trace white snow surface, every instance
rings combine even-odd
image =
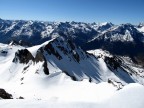
[[[99,24],[101,26],[103,26],[108,24],[108,22],[104,22]]]
[[[144,33],[144,26],[140,28],[137,28],[138,31],[139,29],[139,31]]]
[[[43,108],[143,108],[144,98],[144,88],[142,85],[136,84],[130,84],[126,86],[121,90],[113,92],[111,96],[105,100],[99,101],[98,100],[99,97],[97,95],[104,97],[108,93],[107,90],[109,91],[109,89],[105,89],[105,88],[109,87],[103,83],[102,84],[94,85],[92,86],[97,88],[93,95],[89,95],[91,94],[91,89],[93,89],[94,88],[89,88],[89,85],[88,88],[86,84],[84,87],[86,88],[82,88],[81,86],[76,89],[81,88],[80,91],[74,91],[73,87],[68,89],[73,89],[69,91],[72,97],[70,97],[74,100],[69,100],[67,97],[66,100],[59,100],[59,98],[58,97],[54,97],[49,100],[30,99],[20,100],[15,100],[17,99],[11,100],[0,100],[0,106],[2,106],[4,108]],[[86,95],[83,96],[83,100],[78,100],[80,99],[79,96],[81,95],[81,91],[83,94],[83,92],[87,94],[88,97],[94,97],[92,102],[91,100],[90,102],[89,98],[87,98]],[[60,95],[64,96],[68,94],[67,93],[65,94],[66,93]],[[103,90],[100,92],[96,92],[100,89]],[[48,94],[44,94],[47,96],[49,95],[49,92],[46,93]],[[66,88],[65,92],[67,90]],[[56,95],[58,94],[57,92]],[[88,93],[87,91],[88,89]],[[73,86],[74,88],[74,85]],[[98,94],[99,93],[101,94]],[[105,94],[102,94],[103,93]]]
[[[92,82],[90,83],[87,78],[82,81],[74,81],[68,76],[58,68],[63,66],[59,63],[55,64],[56,60],[52,55],[47,58],[48,62],[48,67],[51,75],[45,75],[42,66],[42,62],[35,64],[31,61],[27,64],[20,64],[12,63],[15,53],[19,49],[23,49],[25,47],[8,45],[4,44],[0,44],[0,51],[7,51],[7,54],[0,53],[0,87],[6,90],[7,92],[12,94],[14,99],[12,100],[0,100],[0,107],[5,108],[47,108],[96,108],[144,108],[144,88],[142,85],[135,83],[126,85],[123,89],[119,90],[111,84],[106,82],[102,82],[97,84]],[[98,67],[93,66],[97,68],[101,71],[101,76],[104,81],[106,75],[112,78],[117,79],[108,69],[102,58],[97,61],[96,60],[93,62],[98,62]],[[37,50],[43,45],[32,47],[27,49],[35,56]],[[90,63],[91,58],[86,64],[82,61],[80,66],[83,67]],[[78,69],[78,63],[73,62],[70,64]],[[24,97],[24,100],[16,99],[20,97],[20,96]],[[65,59],[61,61],[67,64],[66,60],[66,56]],[[67,65],[67,66],[62,68],[68,69],[68,67],[72,67]],[[30,67],[24,70],[28,66]],[[48,43],[44,43],[44,45]],[[99,51],[103,53],[105,52]]]

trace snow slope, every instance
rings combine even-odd
[[[58,98],[54,97],[53,99],[49,100],[36,100],[38,99],[30,100],[1,100],[0,102],[0,106],[2,106],[4,108],[10,108],[8,107],[17,108],[26,108],[24,107],[31,108],[46,108],[44,107],[51,108],[88,108],[96,108],[94,107],[101,108],[143,108],[144,96],[144,88],[142,85],[136,84],[130,84],[126,86],[122,89],[123,90],[113,92],[111,96],[105,100],[100,101],[96,101],[99,100],[96,98],[98,98],[95,94],[97,94],[100,96],[104,96],[104,94],[101,94],[102,92],[101,90],[100,94],[98,94],[100,92],[94,92],[94,94],[93,93],[92,97],[95,97],[96,100],[90,101],[89,98],[88,98],[84,96],[83,99],[84,100],[79,100],[80,98],[79,99],[80,92],[76,92],[72,90],[71,89],[71,94],[75,94],[74,95],[71,99],[77,99],[73,101],[66,98],[66,100],[58,100]],[[81,89],[81,91],[86,93],[89,97],[92,95],[88,95],[88,94],[92,94],[89,92],[86,92],[88,90],[88,86],[87,88],[85,84],[85,86],[87,89]],[[97,88],[103,90],[105,86],[105,84],[99,84],[103,86],[100,86]],[[77,97],[75,98],[75,96],[77,93]],[[64,96],[65,96],[65,94],[61,94]],[[89,88],[90,92],[91,90],[90,89],[92,88]]]
[[[113,55],[108,52],[108,51],[100,49],[95,49],[97,50],[93,50],[87,51],[90,53],[96,56],[97,58],[102,59],[105,64],[105,65],[101,65],[104,67],[102,67],[104,70],[105,66],[106,65],[113,73],[114,71],[115,75],[120,77],[120,80],[123,76],[123,80],[131,80],[131,78],[135,81],[133,82],[137,82],[141,84],[144,84],[144,70],[142,66],[134,63],[131,58],[127,56],[123,56]],[[129,78],[127,74],[124,73],[128,73],[130,76]],[[118,75],[120,75],[121,73],[122,77]],[[113,68],[114,67],[116,68]]]
[[[30,77],[28,76],[36,76],[37,74],[41,76],[45,76],[45,74],[51,74],[64,73],[69,76],[72,80],[79,81],[81,81],[85,79],[90,80],[88,81],[97,83],[105,81],[106,82],[110,80],[115,82],[119,82],[123,85],[124,85],[128,83],[138,82],[139,83],[144,84],[143,75],[142,73],[141,76],[140,76],[134,73],[131,73],[131,71],[127,70],[122,67],[118,68],[118,70],[111,70],[110,65],[106,63],[103,57],[97,57],[99,56],[94,54],[99,52],[97,51],[90,51],[88,52],[93,54],[95,55],[91,55],[87,53],[86,53],[80,48],[71,43],[71,41],[64,40],[64,38],[57,38],[50,41],[44,43],[40,45],[28,48],[26,49],[28,50],[22,50],[16,51],[19,49],[24,49],[24,47],[8,45],[4,45],[6,46],[4,48],[2,44],[1,50],[3,50],[7,49],[8,53],[7,52],[4,56],[2,52],[0,57],[1,61],[1,65],[0,66],[1,70],[0,75],[4,77],[0,80],[6,82],[7,81],[11,80],[16,81],[20,84],[24,84],[24,81],[29,82]],[[10,49],[6,48],[10,47]],[[27,57],[25,53],[27,53]],[[6,66],[6,68],[2,67]],[[23,52],[26,51],[28,52]]]
[[[138,28],[136,29],[144,34],[144,26],[140,28]]]
[[[135,80],[138,77],[133,77],[119,69],[117,72],[110,70],[108,66],[103,57],[97,57],[100,55],[111,56],[111,55],[102,51],[89,51],[90,53],[94,53],[95,55],[88,54],[74,44],[70,40],[66,40],[63,38],[57,38],[33,47],[26,48],[16,45],[12,45],[0,44],[0,88],[4,89],[13,96],[14,100],[0,100],[0,106],[3,106],[5,108],[11,107],[15,108],[22,107],[45,107],[54,108],[58,107],[67,108],[73,108],[77,107],[79,108],[90,107],[94,107],[105,108],[106,106],[109,108],[118,107],[116,108],[122,107],[127,108],[132,107],[142,108],[143,103],[144,87],[141,85],[136,83],[134,84],[128,84],[134,82],[139,82],[139,79]],[[19,100],[18,97],[23,97],[25,100]],[[48,73],[44,73],[46,68],[48,68]],[[136,101],[132,104],[127,104],[132,101]],[[122,98],[125,96],[126,100],[124,102]]]

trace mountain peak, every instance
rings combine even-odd
[[[104,22],[99,24],[102,26],[109,24],[107,23],[109,22]]]

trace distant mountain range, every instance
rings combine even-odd
[[[0,41],[6,43],[12,40],[17,40],[30,41],[32,45],[43,43],[44,41],[57,37],[61,36],[66,38],[70,38],[76,41],[80,44],[82,41],[82,44],[89,41],[102,32],[108,29],[114,25],[111,23],[105,23],[101,24],[91,23],[73,22],[47,22],[33,21],[15,20],[4,20],[0,19],[0,35],[2,39]]]
[[[69,39],[79,46],[84,50],[103,49],[109,51],[113,54],[126,56],[130,56],[134,62],[143,65],[144,57],[142,56],[144,53],[144,24],[140,23],[139,25],[125,24],[115,25],[111,23],[106,22],[104,23],[96,23],[72,22],[50,22],[34,21],[14,20],[6,20],[0,19],[0,42],[3,43],[9,43],[12,41],[14,41],[24,46],[32,46],[36,45],[41,44],[46,41],[57,37],[62,37],[66,39]]]

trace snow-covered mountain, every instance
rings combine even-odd
[[[101,50],[96,50],[88,51],[87,53],[80,48],[76,46],[73,42],[69,40],[65,40],[64,38],[59,37],[48,41],[40,45],[35,46],[31,47],[23,47],[19,45],[9,44],[0,44],[0,89],[0,96],[4,98],[25,99],[21,105],[24,107],[33,103],[34,107],[46,106],[53,105],[55,107],[60,104],[64,107],[71,107],[81,103],[85,102],[88,107],[93,102],[95,106],[98,101],[100,106],[105,107],[103,106],[111,105],[118,106],[119,103],[112,104],[109,100],[120,101],[122,96],[127,92],[127,101],[125,101],[124,106],[128,106],[127,102],[131,102],[129,101],[131,93],[135,96],[130,98],[133,100],[139,99],[143,94],[144,86],[137,84],[128,84],[131,83],[137,83],[144,84],[144,72],[143,68],[136,65],[127,57],[117,57],[110,54],[109,52]],[[14,108],[18,105],[17,101],[10,101],[8,105],[12,105]],[[143,101],[139,101],[136,105],[141,105]],[[64,103],[70,103],[69,106],[63,106]],[[4,105],[5,101],[1,101],[0,105]],[[139,98],[138,94],[142,94]],[[45,101],[50,103],[47,105]],[[134,92],[138,90],[138,93]],[[28,102],[27,100],[32,100]],[[60,102],[59,104],[56,102]],[[6,91],[2,90],[5,89]]]
[[[142,32],[138,31],[138,30],[134,25],[128,24],[121,24],[123,25],[114,26],[104,32],[103,32],[93,39],[85,44],[85,45],[81,47],[87,50],[90,50],[100,48],[109,51],[110,53],[122,56],[127,56],[131,57],[132,60],[136,63],[143,65],[143,59],[142,55],[144,54],[144,36]]]
[[[140,23],[137,27],[138,30],[144,34],[144,23]]]
[[[78,47],[69,40],[65,40],[64,38],[58,37],[58,38],[48,41],[40,45],[26,48],[18,46],[12,45],[7,45],[1,44],[1,57],[0,55],[1,63],[1,74],[0,74],[3,78],[0,80],[3,82],[15,81],[20,85],[26,85],[24,84],[31,81],[31,79],[30,78],[35,76],[35,74],[38,74],[44,76],[50,75],[51,76],[60,75],[64,74],[74,81],[81,81],[85,79],[86,79],[90,82],[100,83],[101,82],[109,82],[115,85],[119,89],[124,85],[135,82],[142,84],[144,84],[144,79],[143,68],[139,68],[134,66],[133,67],[129,66],[129,62],[126,64],[123,59],[110,55],[106,56],[107,54],[103,52],[99,54],[100,50],[93,51],[89,51],[89,53],[84,52],[80,47]],[[6,66],[6,68],[2,67]]]
[[[87,107],[95,106],[112,108],[112,106],[119,108],[119,100],[126,108],[140,105],[140,108],[142,108],[143,98],[139,98],[144,95],[144,82],[143,53],[144,55],[143,44],[143,33],[139,30],[140,26],[136,26],[129,24],[115,25],[111,23],[94,23],[72,22],[41,22],[43,21],[4,20],[0,19],[0,71],[0,98],[5,99],[11,98],[18,99],[27,99],[22,102],[24,107],[28,106],[24,103],[32,104],[36,107],[43,107],[52,105],[54,108],[60,106],[65,103],[66,103],[65,107],[75,107],[86,102]],[[141,100],[133,105],[126,104],[136,99],[136,100]],[[126,93],[127,95],[126,101],[122,103],[121,99]],[[13,106],[18,105],[18,103],[8,102]],[[1,101],[0,105],[5,104],[5,101]],[[41,105],[35,104],[41,100]],[[36,102],[31,101],[27,102],[27,100],[35,100]],[[50,105],[46,104],[47,100]],[[70,102],[70,106],[66,104]],[[134,83],[136,84],[129,84]],[[61,103],[54,103],[59,102]]]
[[[0,42],[3,43],[9,43],[12,41],[17,41],[17,42],[21,41],[21,44],[28,45],[26,46],[31,46],[41,44],[44,42],[57,37],[63,37],[63,38],[72,40],[74,41],[76,45],[81,46],[82,49],[86,50],[90,50],[100,48],[110,51],[112,53],[122,55],[133,55],[129,53],[137,52],[139,53],[134,55],[139,55],[139,54],[144,52],[144,50],[142,50],[144,46],[144,35],[142,30],[143,28],[143,24],[141,24],[137,26],[131,24],[127,24],[115,25],[114,24],[105,22],[106,23],[94,23],[74,22],[50,22],[34,21],[14,20],[6,20],[0,19],[0,38],[1,38]]]
[[[124,24],[120,25],[117,25],[112,27],[104,32],[103,32],[96,37],[90,41],[89,40],[88,44],[90,43],[94,43],[95,41],[99,41],[107,43],[116,43],[114,42],[119,43],[117,42],[126,43],[137,43],[135,44],[139,43],[143,43],[144,39],[144,35],[136,29],[134,25],[128,24]]]
[[[108,23],[109,22],[105,22],[103,23],[93,23],[91,24],[92,28],[93,28],[97,31],[102,32],[114,26],[115,25],[110,22]]]
[[[15,20],[6,20],[0,19],[0,38],[1,38],[0,42],[5,43],[9,43],[9,41],[15,40],[19,41],[21,40],[25,41],[29,41],[29,44],[35,45],[36,44],[41,44],[46,41],[53,38],[60,36],[62,36],[66,38],[70,38],[73,39],[74,42],[79,45],[83,45],[85,43],[89,40],[98,35],[99,33],[104,31],[112,27],[114,25],[111,23],[93,23],[75,22],[52,22],[34,21]]]

